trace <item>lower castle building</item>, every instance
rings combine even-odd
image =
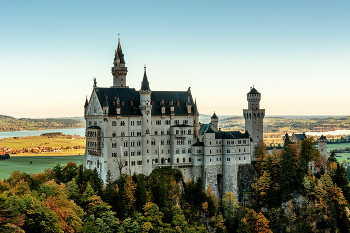
[[[129,88],[126,84],[127,69],[119,39],[112,66],[113,86],[104,88],[98,87],[96,80],[90,98],[86,100],[84,107],[84,115],[86,122],[86,146],[84,166],[90,169],[96,168],[102,179],[106,179],[107,172],[110,171],[113,179],[117,179],[121,174],[141,174],[149,175],[153,169],[168,166],[181,171],[185,180],[202,180],[205,190],[210,186],[215,195],[219,197],[229,191],[238,192],[237,185],[237,173],[239,164],[250,164],[254,153],[254,149],[263,139],[263,119],[265,115],[265,110],[260,108],[261,95],[254,87],[247,93],[248,108],[243,111],[246,132],[232,131],[222,131],[218,127],[218,118],[214,112],[209,124],[202,124],[198,121],[199,113],[190,89],[182,91],[151,91],[145,67],[140,89]]]

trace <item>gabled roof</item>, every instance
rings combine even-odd
[[[250,92],[246,93],[249,95],[250,94],[260,94],[254,87],[252,88],[251,88]]]
[[[210,133],[215,133],[212,128],[211,129],[212,124],[202,124],[200,130],[199,129],[199,134]]]
[[[140,99],[140,93],[133,88],[106,88],[96,87],[94,90],[96,93],[101,106],[103,106],[107,96],[108,97],[107,102],[109,107],[109,111],[108,115],[116,115],[117,101],[119,97],[120,109],[120,114],[125,116],[136,115],[141,115],[141,112],[139,111]],[[173,103],[174,111],[175,115],[188,115],[186,103],[189,98],[192,103],[193,101],[192,97],[189,92],[185,91],[153,91],[151,94],[152,109],[151,114],[154,115],[171,115],[169,102]],[[165,107],[165,114],[162,114],[162,107]],[[194,111],[192,111],[190,115],[194,115]],[[192,104],[192,110],[193,110],[194,106]]]
[[[140,91],[149,91],[151,90],[149,86],[149,84],[146,73],[146,67],[144,67],[144,74],[143,79],[141,85],[141,87]]]
[[[248,132],[243,133],[239,131],[217,131],[219,132],[215,132],[215,139],[234,139],[249,138],[249,136]]]
[[[293,132],[292,137],[294,135],[298,141],[300,141],[306,138],[306,137],[305,133],[299,134],[301,133],[297,134],[294,134]]]

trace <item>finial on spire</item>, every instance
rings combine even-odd
[[[118,33],[118,45],[120,42],[120,33]]]
[[[144,72],[146,72],[146,64],[144,64]]]
[[[92,87],[97,87],[97,84],[96,77],[93,77],[94,82],[94,86]]]

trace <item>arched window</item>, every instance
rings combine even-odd
[[[183,154],[186,153],[185,150],[185,148],[183,148],[182,151]]]
[[[191,153],[191,148],[189,148],[188,151],[188,153]]]
[[[124,153],[124,156],[128,156],[128,152],[126,150]]]
[[[191,133],[191,129],[188,130],[188,135],[191,135],[192,131]]]
[[[179,154],[179,148],[176,149],[176,154]]]

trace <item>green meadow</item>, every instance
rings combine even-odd
[[[0,161],[0,179],[7,179],[13,171],[18,170],[25,173],[30,174],[42,173],[45,168],[52,168],[59,163],[61,166],[65,166],[69,162],[73,162],[78,165],[84,162],[84,155],[74,155],[72,156],[13,156],[8,160]],[[29,162],[32,161],[32,164]]]

